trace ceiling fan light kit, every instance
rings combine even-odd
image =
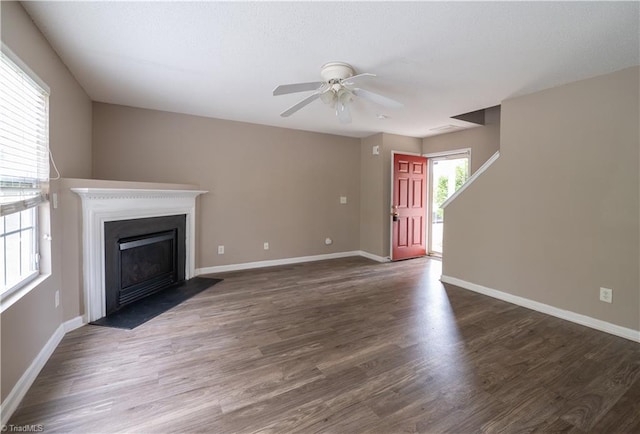
[[[385,96],[363,89],[351,87],[361,81],[375,77],[375,74],[367,73],[355,74],[355,69],[349,64],[342,62],[328,62],[321,67],[320,75],[323,81],[317,82],[296,83],[277,86],[272,93],[275,96],[301,92],[314,91],[312,94],[281,113],[281,117],[288,117],[315,100],[319,99],[336,110],[336,116],[341,123],[351,123],[350,103],[357,97],[363,98],[381,106],[394,109],[403,108],[402,104]]]

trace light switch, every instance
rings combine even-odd
[[[345,196],[341,196],[340,199],[340,204],[346,204],[347,202],[347,197]]]

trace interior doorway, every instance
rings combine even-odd
[[[442,256],[443,251],[444,212],[442,205],[447,199],[465,183],[469,176],[470,166],[470,150],[457,150],[449,152],[428,155],[429,173],[429,207],[427,228],[428,236],[428,254],[435,256]]]

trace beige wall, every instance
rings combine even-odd
[[[500,149],[500,108],[494,108],[488,110],[486,117],[488,123],[484,126],[479,126],[463,130],[435,136],[431,136],[423,138],[423,153],[427,154],[460,149],[471,148],[471,173],[473,173],[497,151]]]
[[[366,138],[361,139],[361,153],[360,162],[361,166],[360,193],[360,250],[379,256],[385,256],[383,238],[383,228],[385,220],[380,212],[381,203],[383,196],[383,134],[379,133]],[[379,155],[373,155],[373,149],[376,145],[380,151]]]
[[[635,67],[506,101],[502,105],[501,157],[445,209],[445,217],[443,274],[640,331],[640,236],[639,207],[640,203],[639,68]],[[613,304],[598,301],[600,287],[613,288]]]
[[[422,139],[384,133],[380,133],[361,140],[361,153],[360,157],[361,171],[361,199],[360,222],[360,242],[361,250],[383,257],[388,257],[390,253],[390,214],[391,192],[391,158],[392,152],[403,152],[411,154],[421,154]],[[379,146],[380,155],[372,155],[373,146]]]
[[[50,87],[50,146],[62,176],[75,177],[90,177],[91,171],[91,103],[89,98],[32,22],[19,3],[2,1],[0,5],[1,25],[1,40]],[[0,395],[3,401],[21,376],[62,322],[63,315],[62,306],[55,308],[54,303],[55,291],[61,289],[63,272],[62,263],[62,246],[63,234],[61,213],[57,210],[51,210],[51,223],[50,232],[53,239],[50,245],[43,245],[42,249],[51,251],[52,261],[51,268],[52,274],[43,282],[22,298],[2,312],[0,319],[1,333],[1,386]],[[51,187],[52,192],[57,192],[58,185],[54,182]]]
[[[196,256],[198,268],[230,264],[359,250],[360,188],[360,140],[351,138],[186,115],[98,103],[93,104],[93,174],[95,178],[158,182],[184,182],[198,185],[209,192],[199,198]],[[217,255],[217,245],[225,245],[225,255]],[[346,196],[348,203],[341,206],[339,196]],[[325,237],[333,238],[333,245],[325,245]],[[263,242],[270,242],[270,250],[263,250]]]

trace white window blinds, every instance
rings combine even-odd
[[[48,109],[48,93],[30,77],[3,52],[1,52],[0,73],[0,217],[24,210],[37,205],[46,199],[49,177]]]

